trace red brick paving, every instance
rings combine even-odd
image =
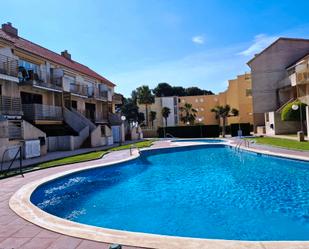
[[[1,180],[0,183],[0,249],[18,249],[16,248],[42,249],[105,249],[109,248],[109,244],[75,238],[46,230],[24,220],[15,214],[9,207],[8,202],[13,193],[25,184],[30,182],[52,174],[75,168],[80,168],[88,165],[92,162],[86,162],[67,166],[63,166],[27,173],[24,178],[20,176],[13,177]],[[129,156],[129,151],[120,151],[107,154],[102,160],[102,163],[122,159]],[[267,147],[268,150],[276,152],[298,155],[309,156],[309,152],[297,152],[274,148]],[[154,147],[166,147],[170,146],[169,142],[165,141],[155,143]],[[259,147],[264,150],[266,146],[251,145],[255,148]],[[137,247],[122,246],[125,249],[132,249]]]
[[[25,174],[25,177],[18,176],[0,180],[0,249],[66,249],[105,249],[109,248],[110,244],[85,240],[64,235],[47,230],[37,226],[25,220],[18,216],[10,209],[8,204],[11,196],[21,187],[27,183],[55,173],[75,168],[81,168],[92,162],[87,162],[68,166],[64,166],[37,171]],[[122,152],[111,153],[107,155],[102,159],[102,163],[113,161],[129,156],[129,151],[120,151]],[[137,247],[122,246],[125,249],[132,249]]]

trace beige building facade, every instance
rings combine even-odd
[[[181,96],[165,97],[156,97],[154,103],[148,106],[148,114],[152,111],[156,112],[156,118],[153,123],[154,123],[152,128],[150,123],[149,126],[142,129],[148,129],[155,130],[159,127],[165,126],[165,121],[161,113],[163,107],[167,107],[172,111],[168,118],[167,126],[187,125],[182,122],[180,118],[181,116],[181,112],[180,108],[186,103],[190,103],[196,111],[196,118],[195,123],[201,123],[207,125],[215,125],[219,124],[219,120],[215,118],[215,113],[210,111],[217,106],[224,105],[230,105],[231,108],[236,108],[239,112],[239,116],[235,117],[230,117],[226,120],[228,125],[235,123],[248,123],[253,124],[252,107],[251,82],[251,75],[247,73],[247,74],[240,75],[235,79],[229,80],[227,90],[216,95]],[[145,105],[138,105],[140,112],[146,114]]]
[[[65,150],[71,150],[83,147],[94,147],[113,143],[113,137],[111,128],[114,124],[120,126],[114,113],[115,105],[122,103],[122,97],[114,93],[115,84],[95,72],[86,66],[73,60],[67,50],[59,54],[42,47],[19,36],[18,31],[11,23],[5,23],[0,30],[0,118],[1,126],[0,139],[0,157],[6,148],[29,143],[29,148],[25,146],[25,153],[31,157],[32,149],[36,154],[39,149],[41,156],[48,151]]]

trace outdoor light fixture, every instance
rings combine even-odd
[[[292,108],[294,111],[298,110],[299,106],[297,104],[294,104],[293,103]]]
[[[119,140],[120,138],[119,143],[120,147],[122,144],[122,125],[121,125],[119,129]],[[121,116],[122,123],[126,120],[126,117],[125,116]]]

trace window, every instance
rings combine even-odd
[[[247,97],[252,96],[252,89],[246,89],[246,95]]]
[[[195,102],[198,103],[198,99],[195,99]]]
[[[204,101],[204,99],[202,98],[200,98],[200,102],[203,103]]]

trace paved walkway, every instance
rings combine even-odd
[[[107,146],[103,146],[92,148],[84,148],[78,149],[71,151],[62,151],[50,152],[43,156],[34,158],[27,159],[23,159],[22,163],[23,167],[27,167],[33,165],[34,165],[45,162],[62,158],[81,154],[98,151],[106,150],[119,146],[119,144],[117,143],[112,145]],[[134,141],[127,141],[123,143],[123,145],[132,144],[143,140],[136,140]],[[11,168],[18,168],[19,166],[19,162],[18,160],[13,163],[13,164]],[[11,162],[5,162],[7,163],[3,163],[3,168],[4,170],[8,168]]]
[[[278,147],[274,147],[266,145],[258,144],[254,143],[250,143],[249,147],[251,148],[258,149],[265,151],[273,152],[283,154],[299,156],[308,157],[309,159],[309,151],[293,150]],[[234,139],[230,139],[234,142],[232,143],[236,143],[240,140],[236,138],[232,138]]]
[[[8,203],[10,198],[13,194],[16,191],[25,184],[51,174],[75,168],[81,168],[87,165],[91,164],[91,162],[87,162],[83,163],[80,163],[68,166],[64,166],[27,173],[24,178],[18,176],[0,180],[0,249],[15,249],[19,248],[26,249],[105,249],[109,248],[109,244],[79,239],[63,235],[46,230],[24,220],[15,214],[9,207]],[[125,158],[129,156],[129,150],[125,150],[123,151],[119,151],[107,154],[100,160],[103,163],[114,161]],[[128,249],[132,247],[123,246],[124,249]]]
[[[49,231],[24,220],[15,214],[9,207],[8,203],[10,198],[19,188],[28,183],[46,176],[71,169],[82,168],[91,165],[92,161],[89,162],[79,163],[71,165],[51,168],[28,173],[24,177],[18,176],[0,180],[0,249],[15,249],[19,248],[26,249],[108,249],[110,245],[105,243],[101,243],[72,237]],[[115,161],[129,157],[129,150],[111,152],[99,160],[103,163]],[[275,152],[285,153],[293,155],[299,154],[300,155],[309,157],[309,152],[294,151],[266,146],[262,146],[253,144],[252,147]],[[174,146],[168,141],[158,141],[152,146],[157,148]],[[137,247],[122,246],[125,249],[132,249]],[[299,248],[305,249],[305,247],[291,247],[292,249]],[[274,247],[266,247],[269,248],[281,248],[274,245]]]

